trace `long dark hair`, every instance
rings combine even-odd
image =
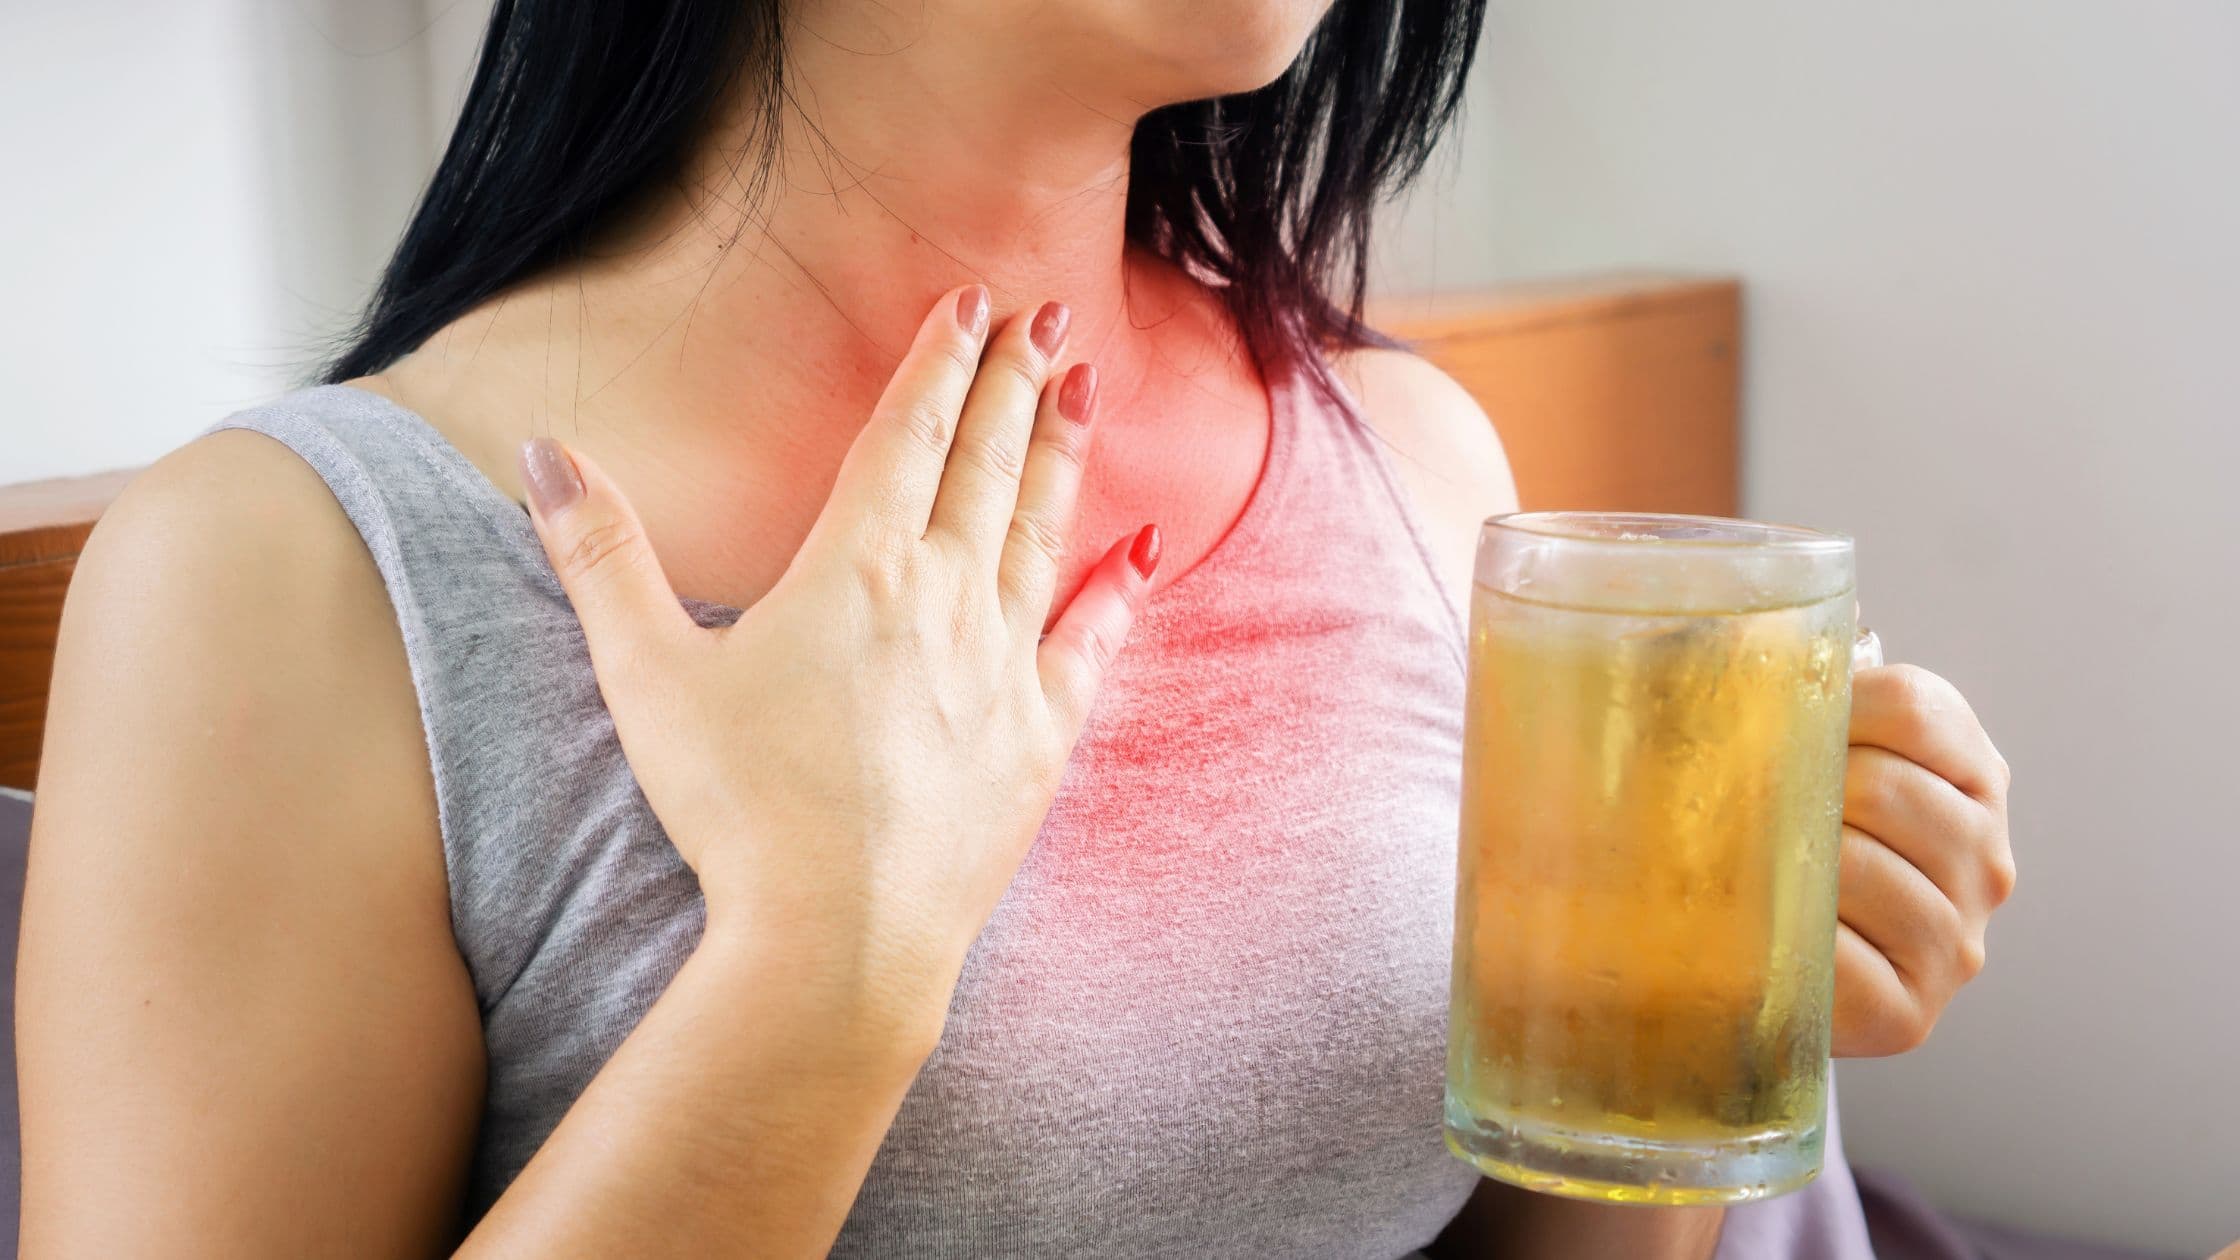
[[[653,183],[677,175],[720,104],[741,82],[755,90],[765,137],[774,137],[785,90],[777,0],[497,0],[462,113],[443,157],[384,273],[362,322],[322,376],[335,383],[382,370],[484,300],[572,256]],[[1162,107],[1141,119],[1133,133],[1126,236],[1217,285],[1247,343],[1261,356],[1303,355],[1321,377],[1320,351],[1390,343],[1361,320],[1373,209],[1417,174],[1457,112],[1483,18],[1484,0],[1336,0],[1294,62],[1276,82],[1250,92]],[[768,149],[743,166],[753,196],[770,169]]]

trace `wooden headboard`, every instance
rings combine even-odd
[[[0,786],[30,788],[35,775],[47,690],[63,596],[78,555],[96,519],[130,478],[128,471],[91,476],[0,486]]]
[[[1648,274],[1625,274],[1506,286],[1481,291],[1385,299],[1373,304],[1371,322],[1409,341],[1463,384],[1491,414],[1503,437],[1526,507],[1607,508],[1733,514],[1737,509],[1739,285],[1731,279]],[[130,477],[121,472],[0,487],[0,786],[30,787],[35,777],[54,643],[64,590],[92,524]]]

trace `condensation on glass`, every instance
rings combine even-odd
[[[1852,668],[1880,650],[1857,630],[1851,541],[1808,530],[1717,518],[1532,512],[1490,520],[1481,535],[1473,600],[1446,1114],[1449,1147],[1491,1176],[1537,1190],[1603,1201],[1679,1204],[1745,1201],[1797,1189],[1820,1170],[1824,1132],[1842,787]]]

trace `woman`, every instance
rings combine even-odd
[[[1514,505],[1492,429],[1456,386],[1354,320],[1369,206],[1413,171],[1452,110],[1480,17],[1476,0],[1160,3],[517,0],[499,3],[460,128],[333,383],[240,415],[142,476],[100,526],[71,593],[57,668],[21,965],[26,1254],[1233,1255],[1707,1255],[1720,1214],[1590,1208],[1481,1185],[1438,1136],[1461,685],[1459,621],[1476,521]],[[2000,760],[1952,689],[1915,670],[1859,678],[1843,879],[1837,1049],[1871,1055],[1914,1045],[1980,959],[1985,919],[2010,886]],[[1817,1188],[1725,1221],[1727,1248],[1782,1230],[1822,1250],[1848,1245],[1840,1163]]]

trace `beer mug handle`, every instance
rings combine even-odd
[[[1883,644],[1875,631],[1863,625],[1858,628],[1852,651],[1852,669],[1855,674],[1858,670],[1881,667],[1884,663]]]

